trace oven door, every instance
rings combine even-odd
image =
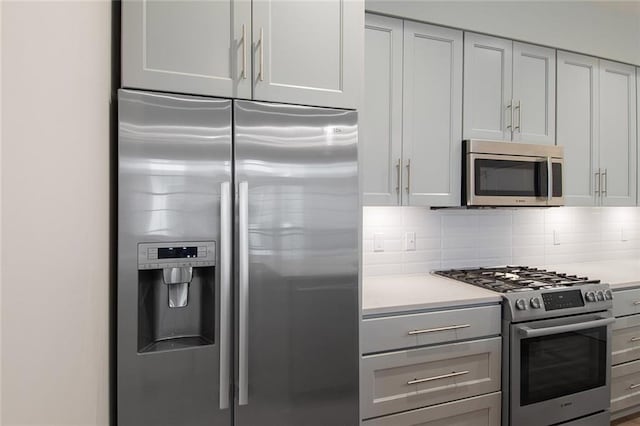
[[[466,205],[471,206],[559,206],[564,204],[563,189],[563,159],[559,158],[492,154],[468,153],[467,157],[466,172]]]
[[[610,404],[611,338],[611,325],[615,320],[609,311],[598,314],[580,315],[511,325],[510,391],[510,425],[529,426],[547,425],[559,423],[608,409]]]

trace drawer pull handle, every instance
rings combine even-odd
[[[436,328],[428,329],[417,330],[413,330],[408,332],[408,335],[415,335],[427,333],[445,331],[467,328],[471,326],[470,324],[464,324],[460,325],[456,325]]]
[[[635,302],[634,300],[633,305],[640,305],[640,300],[636,301]]]
[[[407,385],[411,385],[423,383],[437,380],[455,377],[464,375],[469,373],[469,371],[463,371],[459,372],[455,372],[448,374],[437,376],[427,378],[417,379],[412,380],[407,382]]]
[[[627,388],[630,390],[640,387],[640,384],[632,384]]]
[[[630,342],[633,342],[640,341],[640,337],[634,337],[630,339]]]

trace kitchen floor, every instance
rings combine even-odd
[[[610,424],[613,426],[640,426],[640,415],[636,414],[634,414],[634,415],[615,420]]]

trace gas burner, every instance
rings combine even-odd
[[[586,277],[581,277],[537,268],[522,266],[505,266],[503,267],[460,269],[437,271],[435,273],[442,276],[454,279],[491,290],[503,293],[576,286],[587,284],[599,284],[600,280],[590,280]]]

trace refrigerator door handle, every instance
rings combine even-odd
[[[231,213],[231,201],[230,182],[223,182],[221,185],[220,218],[220,354],[219,359],[220,365],[219,369],[220,373],[219,384],[219,405],[221,410],[229,408],[230,378],[229,370],[230,364],[230,315],[231,293],[231,244],[232,236]]]
[[[238,356],[239,370],[238,376],[239,388],[238,405],[248,405],[248,328],[249,276],[249,250],[248,245],[249,241],[248,224],[248,181],[239,182],[239,352]]]

